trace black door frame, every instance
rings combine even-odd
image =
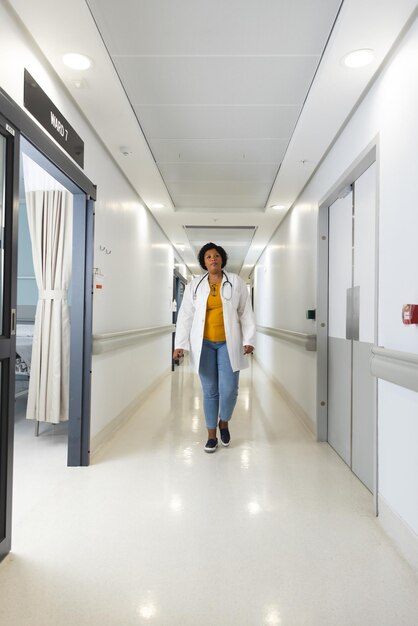
[[[4,205],[5,223],[3,248],[4,252],[3,279],[3,309],[0,313],[3,318],[3,328],[0,340],[1,383],[0,414],[0,560],[10,551],[11,543],[11,518],[13,461],[14,421],[15,351],[16,345],[15,327],[16,321],[17,257],[12,251],[16,250],[19,182],[18,173],[19,169],[20,141],[19,135],[14,134],[12,129],[0,114],[0,131],[6,140],[5,171],[5,184]]]
[[[16,310],[17,282],[17,229],[19,198],[20,136],[24,137],[86,195],[86,211],[84,247],[84,293],[82,297],[83,315],[81,337],[82,345],[82,370],[80,396],[80,414],[69,433],[68,458],[68,466],[89,466],[90,450],[91,345],[92,327],[94,204],[97,194],[96,187],[79,168],[29,116],[29,115],[0,88],[0,125],[7,140],[6,183],[6,217],[9,221],[5,228],[5,246],[10,254],[5,254],[4,271],[4,328],[2,337],[8,340],[8,357],[2,354],[7,351],[7,345],[3,343],[3,351],[0,350],[0,359],[9,358],[9,364],[2,368],[2,388],[7,385],[8,394],[0,399],[1,418],[0,425],[0,453],[0,531],[4,531],[4,537],[0,537],[0,560],[10,551],[11,539],[11,522],[13,462],[14,408],[14,371],[15,337],[12,333],[12,309]],[[13,368],[11,365],[13,354]]]

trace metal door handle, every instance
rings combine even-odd
[[[11,309],[11,336],[14,336],[16,333],[16,309]]]

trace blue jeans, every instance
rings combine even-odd
[[[203,342],[199,370],[199,374],[203,390],[204,410],[207,429],[213,429],[217,427],[218,417],[223,421],[230,421],[237,399],[238,393],[239,371],[233,373],[227,349],[226,341],[214,342],[204,339]]]

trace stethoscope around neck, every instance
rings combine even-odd
[[[222,269],[222,275],[226,279],[222,284],[221,290],[223,298],[228,301],[232,299],[232,284],[229,279],[226,273]],[[197,291],[200,285],[205,278],[207,278],[209,273],[207,271],[200,280],[195,289],[193,293],[193,301],[195,301],[197,297]]]

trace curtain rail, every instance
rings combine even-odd
[[[316,351],[316,334],[307,334],[283,329],[279,329],[257,325],[256,330],[261,333],[304,347],[308,351]]]
[[[159,326],[122,331],[100,334],[94,334],[92,338],[92,353],[95,355],[111,351],[137,343],[148,337],[162,335],[175,332],[175,324],[170,324],[163,326]]]
[[[382,347],[375,346],[371,349],[372,354],[370,363],[371,375],[409,389],[418,392],[418,354],[404,352],[387,349]]]

